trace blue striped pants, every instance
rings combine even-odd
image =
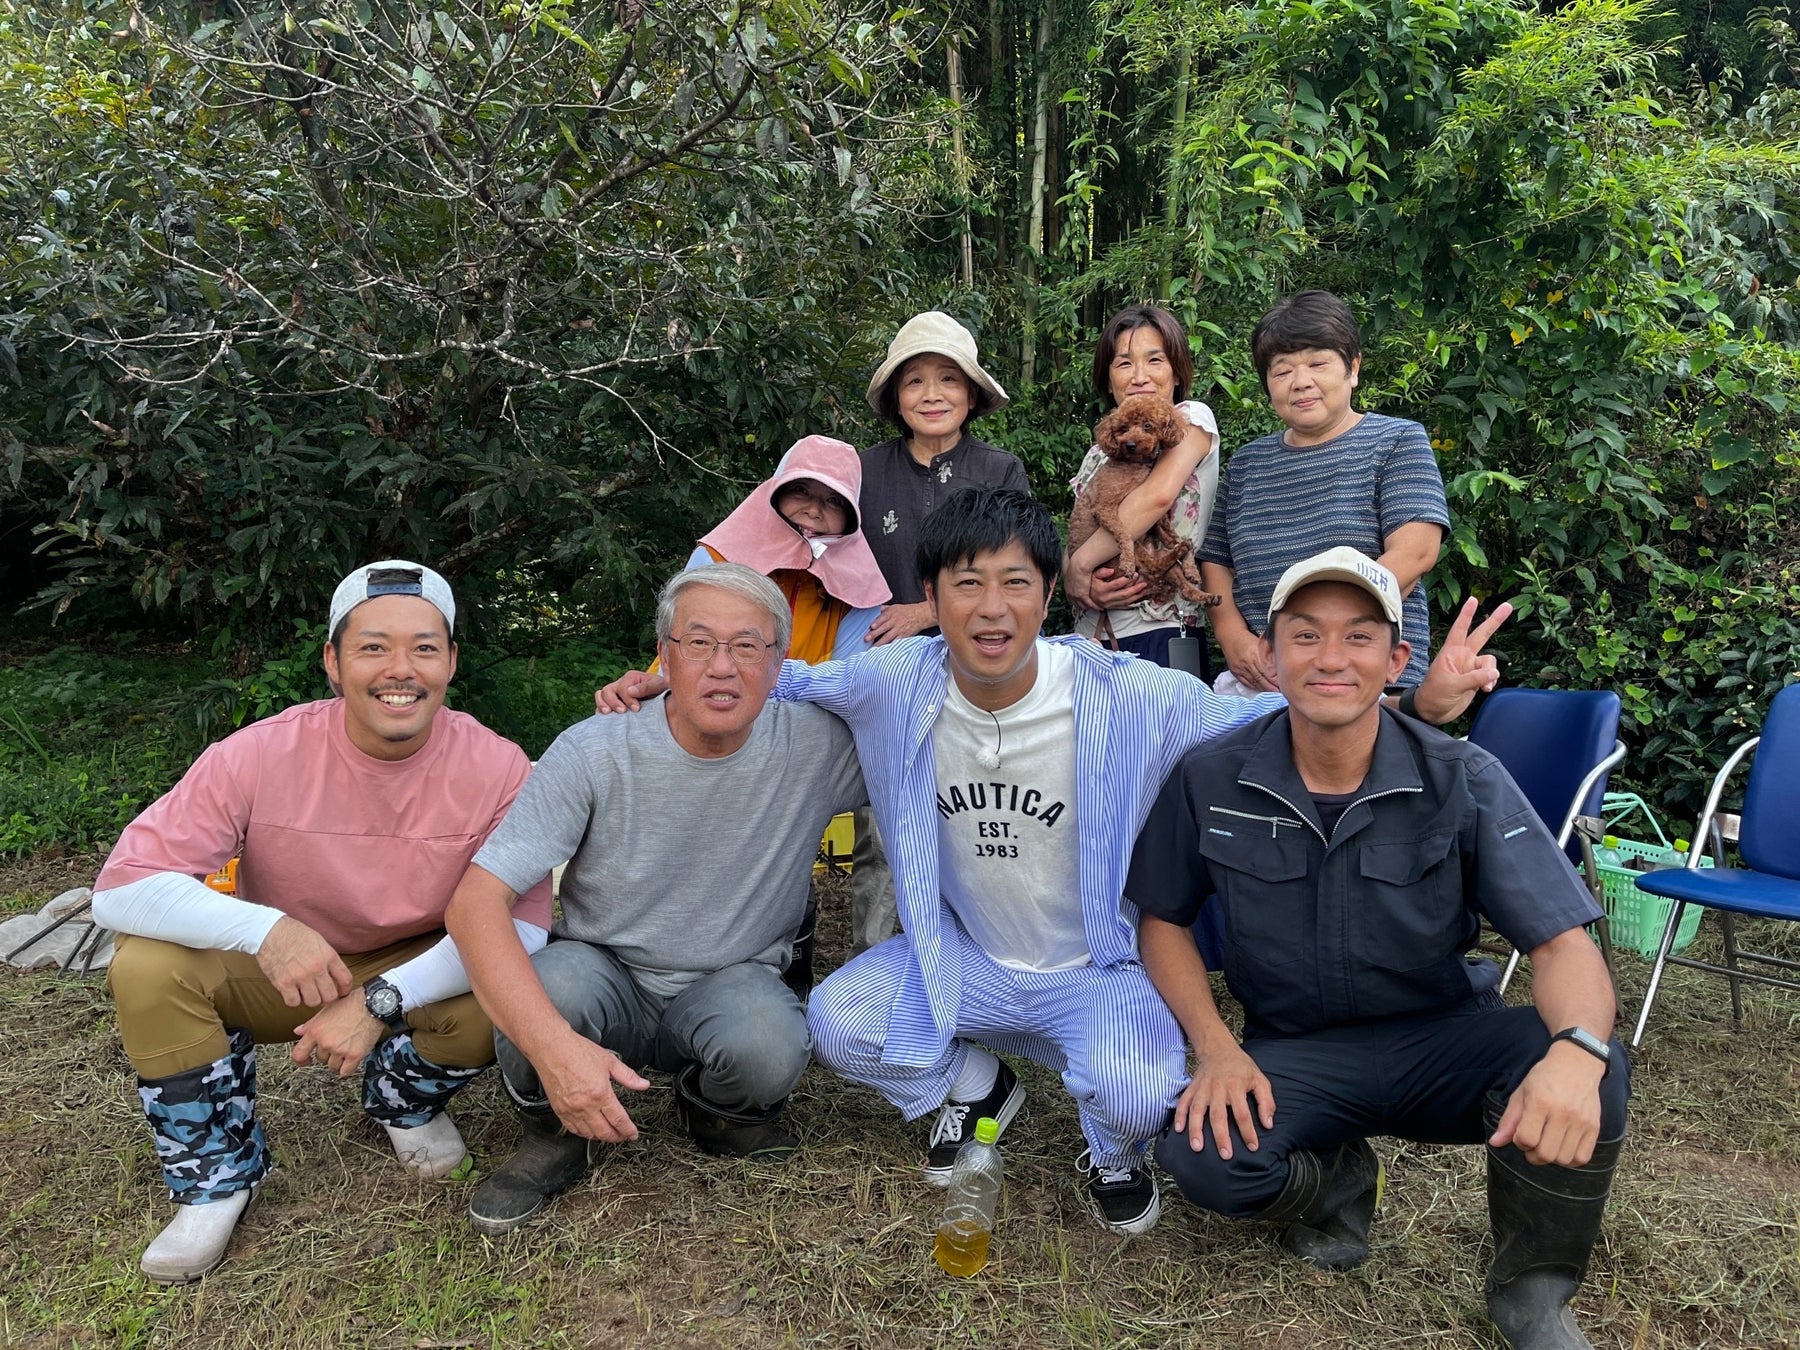
[[[960,942],[962,983],[955,1038],[937,1062],[926,1068],[900,1067],[882,1061],[887,1024],[910,960],[904,935],[887,940],[842,966],[813,991],[807,1007],[815,1057],[839,1075],[876,1090],[912,1120],[943,1105],[972,1040],[1000,1052],[1022,1055],[1057,1072],[1078,1106],[1083,1133],[1098,1167],[1134,1166],[1148,1142],[1165,1128],[1174,1104],[1187,1082],[1185,1043],[1177,1023],[1137,962],[1108,968],[1089,966],[1054,972],[1017,971],[997,964],[957,926],[945,938]]]

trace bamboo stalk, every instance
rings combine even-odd
[[[950,98],[954,108],[952,131],[956,174],[961,202],[960,233],[962,284],[965,289],[973,289],[974,284],[970,200],[970,179],[964,132],[963,85],[960,43],[954,35],[945,44]]]
[[[1182,151],[1189,89],[1192,73],[1193,50],[1191,41],[1183,40],[1176,53],[1176,76],[1169,155],[1165,177],[1165,228],[1158,294],[1164,301],[1170,298],[1184,183]]]
[[[1047,52],[1054,23],[1055,0],[1045,0],[1034,50],[1036,73],[1034,104],[1031,171],[1029,182],[1029,219],[1027,231],[1027,282],[1022,329],[1021,380],[1027,387],[1035,383],[1035,333],[1040,259],[1043,247],[1045,180],[1047,161],[1048,105],[1050,74]]]

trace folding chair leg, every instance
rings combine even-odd
[[[1653,1002],[1670,953],[1679,923],[1686,907],[1686,902],[1677,900],[1672,904],[1670,916],[1664,932],[1633,1036],[1631,1045],[1634,1050],[1639,1047]]]
[[[1498,993],[1505,994],[1520,965],[1522,957],[1521,952],[1515,949],[1508,958],[1498,989]]]
[[[1735,915],[1729,911],[1720,910],[1725,960],[1732,973],[1727,976],[1730,986],[1734,1026],[1742,1024],[1742,982],[1737,974],[1739,949],[1735,937]]]
[[[1577,834],[1581,859],[1581,875],[1595,902],[1603,912],[1594,927],[1614,992],[1616,1020],[1623,1020],[1624,1012],[1618,996],[1618,981],[1603,886],[1589,833],[1585,829]],[[1597,829],[1600,823],[1588,818],[1590,824]]]
[[[1742,982],[1737,975],[1739,951],[1735,936],[1735,915],[1729,911],[1720,911],[1725,959],[1731,973],[1727,976],[1730,986],[1734,1025],[1742,1025]],[[1724,839],[1718,816],[1714,815],[1710,821],[1709,840],[1715,867],[1723,869],[1726,865]]]

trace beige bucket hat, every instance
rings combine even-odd
[[[979,365],[977,344],[969,330],[951,316],[938,311],[930,311],[914,316],[903,325],[890,343],[886,357],[870,381],[866,397],[871,408],[879,413],[881,393],[891,378],[907,360],[922,354],[936,354],[952,359],[989,397],[988,411],[1004,407],[1010,400],[1003,387]]]

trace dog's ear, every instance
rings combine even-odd
[[[1110,450],[1114,442],[1121,415],[1123,411],[1122,406],[1107,414],[1094,427],[1094,443],[1104,449]]]

